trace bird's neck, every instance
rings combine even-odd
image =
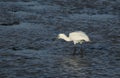
[[[61,38],[64,39],[66,41],[71,41],[70,38],[65,35]]]

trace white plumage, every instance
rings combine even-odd
[[[73,41],[74,44],[77,44],[78,43],[82,44],[83,42],[90,42],[90,40],[86,33],[82,31],[75,31],[75,32],[71,32],[71,33],[69,33],[69,37],[66,36],[65,34],[62,33],[62,34],[60,34],[58,35],[58,39],[64,39],[65,41]],[[75,54],[76,48],[75,47],[74,54]],[[81,49],[82,49],[82,48]],[[82,50],[81,50],[82,51]]]
[[[80,43],[82,44],[82,42],[86,41],[84,42],[89,42],[90,40],[86,33],[85,33],[82,31],[75,31],[77,32],[72,32],[68,35],[70,36],[68,37],[64,34],[59,34],[58,37],[60,39],[64,39],[66,41],[73,41],[75,43],[73,44]]]

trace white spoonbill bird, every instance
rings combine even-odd
[[[70,42],[68,41],[73,41],[74,45],[74,49],[73,55],[77,54],[76,53],[76,46],[75,46],[78,42],[79,43],[81,44],[81,50],[80,48],[81,52],[81,57],[83,57],[82,44],[83,42],[90,42],[90,40],[86,33],[82,31],[77,31],[69,33],[69,37],[68,37],[64,34],[62,33],[58,35],[58,39],[65,39],[63,40]]]

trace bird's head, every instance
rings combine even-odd
[[[56,38],[61,39],[65,36],[65,35],[62,33],[57,35],[59,36]]]
[[[58,36],[52,39],[54,41],[58,39],[62,39],[63,34],[58,34]]]

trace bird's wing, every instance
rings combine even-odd
[[[78,32],[73,32],[69,34],[70,39],[73,40],[78,40],[78,41],[82,40],[89,41],[89,36],[88,38],[87,34],[81,31],[76,31]]]

